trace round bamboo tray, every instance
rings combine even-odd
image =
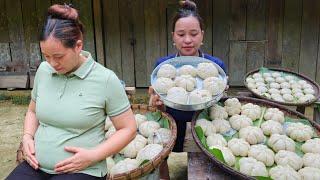
[[[225,171],[225,172],[230,174],[234,176],[238,179],[255,179],[255,178],[244,174],[234,169],[226,164],[225,164],[214,157],[201,143],[195,131],[195,127],[196,121],[199,115],[202,111],[198,111],[194,116],[191,123],[191,127],[192,135],[197,145],[205,155],[209,157],[212,162],[217,166]],[[302,114],[298,112],[291,110],[286,107],[266,100],[247,97],[234,97],[237,98],[238,98],[241,103],[251,103],[266,107],[273,107],[277,108],[283,112],[285,116],[288,116],[294,118],[299,118],[308,120],[313,127],[317,130],[317,134],[320,135],[320,125],[309,119]],[[225,97],[220,100],[220,102],[223,102],[229,98],[233,98],[233,97]]]
[[[170,128],[172,136],[169,142],[164,146],[162,151],[152,160],[146,163],[140,167],[125,173],[117,174],[113,176],[108,175],[106,179],[117,180],[136,179],[145,175],[149,173],[158,167],[168,156],[174,147],[177,133],[177,129],[176,124],[173,118],[168,114],[164,112],[162,112],[162,116],[163,116],[169,120]],[[139,104],[132,104],[131,107],[134,113],[146,114],[148,112],[152,112],[159,111],[155,108],[150,106]],[[22,142],[21,142],[18,150],[17,151],[17,156],[16,160],[18,164],[24,161],[24,157],[23,153]]]
[[[245,75],[244,80],[244,84],[247,89],[253,94],[257,97],[273,102],[284,105],[293,106],[304,106],[309,105],[313,103],[319,99],[320,95],[320,88],[318,84],[317,83],[306,76],[283,68],[267,68],[270,70],[275,71],[282,72],[286,73],[291,74],[298,77],[303,80],[307,81],[308,83],[312,85],[312,86],[315,91],[315,98],[311,101],[303,103],[298,103],[282,102],[276,101],[272,99],[258,94],[254,92],[249,88],[247,83],[246,80],[247,77],[255,73],[259,72],[260,69],[256,69],[249,72]]]

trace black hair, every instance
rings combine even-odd
[[[175,29],[175,25],[177,21],[181,18],[187,17],[191,16],[196,18],[199,22],[201,30],[203,30],[204,26],[203,20],[199,14],[196,6],[195,2],[188,0],[184,0],[186,1],[179,1],[180,7],[173,18],[172,23],[172,30],[174,33]]]
[[[44,41],[50,37],[51,36],[61,41],[65,48],[74,48],[78,40],[82,40],[83,38],[84,28],[82,24],[79,19],[79,15],[77,10],[70,5],[60,5],[57,4],[53,5],[48,8],[47,17],[40,35],[40,41]]]

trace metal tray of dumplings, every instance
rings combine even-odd
[[[199,63],[208,62],[214,64],[217,69],[219,73],[218,79],[219,77],[224,83],[226,88],[227,84],[227,77],[224,71],[220,66],[213,62],[207,59],[201,57],[191,56],[179,56],[181,57],[176,57],[163,62],[156,67],[153,71],[151,75],[151,85],[153,86],[157,79],[157,73],[161,66],[165,64],[170,64],[174,66],[177,70],[184,65],[191,65],[196,68]],[[163,94],[159,93],[154,89],[155,93],[158,94],[165,105],[172,108],[184,111],[195,111],[203,109],[210,107],[217,102],[223,97],[223,92],[214,96],[211,97],[213,98],[209,101],[197,104],[190,104],[189,100],[189,96],[190,92],[188,92],[188,97],[187,104],[182,104],[176,103],[166,98],[166,94]],[[202,89],[203,79],[197,76],[196,79],[196,89]]]

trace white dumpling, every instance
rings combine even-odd
[[[158,144],[149,144],[146,146],[138,152],[136,159],[138,160],[139,164],[140,164],[145,160],[151,160],[156,157],[156,156],[160,154],[160,153],[163,149],[163,146]]]
[[[287,128],[286,131],[287,135],[294,140],[296,140],[300,142],[303,142],[312,138],[314,133],[312,127],[308,126],[299,122],[297,123],[290,123]]]
[[[283,88],[289,88],[287,89],[291,88],[291,87],[290,83],[286,82],[284,82],[280,84],[280,87]]]
[[[225,109],[225,108],[217,104],[214,104],[210,109],[210,119],[214,120],[217,119],[226,119],[228,118],[228,114]]]
[[[105,138],[108,139],[114,134],[115,134],[116,130],[114,126],[113,125],[110,127],[109,128],[105,135]]]
[[[187,102],[188,96],[187,92],[184,88],[178,87],[173,87],[169,89],[167,93],[167,97],[166,98],[171,101],[175,103],[182,104],[186,104]]]
[[[268,108],[265,113],[264,115],[264,119],[267,120],[271,120],[276,121],[282,124],[285,120],[284,117],[284,113],[277,108]]]
[[[269,138],[268,142],[268,146],[272,148],[275,152],[277,152],[281,150],[283,150],[295,152],[295,142],[290,138],[285,135],[274,134]]]
[[[301,180],[301,177],[299,173],[294,170],[294,169],[289,166],[282,165],[278,165],[270,169],[269,173],[271,178],[275,180]]]
[[[265,72],[267,73],[263,73],[262,75],[264,78],[273,76],[270,74],[272,73]]]
[[[274,82],[270,83],[270,86],[269,84],[270,88],[279,89],[281,88],[279,87],[281,87],[279,83]]]
[[[264,79],[260,77],[254,78],[255,81],[257,86],[258,86],[258,83],[264,83]]]
[[[312,167],[305,167],[301,169],[297,172],[302,176],[300,177],[304,180],[319,180],[320,178],[320,169]]]
[[[288,102],[290,102],[294,101],[294,97],[290,94],[283,94],[283,99]]]
[[[116,163],[115,162],[112,158],[113,157],[110,157],[106,158],[107,171],[109,175],[112,168]]]
[[[301,89],[302,87],[300,84],[296,83],[292,83],[291,85],[291,89]]]
[[[211,121],[209,121],[205,119],[198,119],[196,122],[196,126],[200,126],[202,129],[206,137],[207,136],[217,133],[216,132],[216,130]]]
[[[314,97],[312,94],[307,94],[305,95],[304,95],[300,97],[299,96],[298,102],[303,103],[310,101],[315,98]]]
[[[135,118],[137,127],[138,129],[139,127],[143,122],[147,121],[147,117],[145,115],[139,114],[135,114]]]
[[[203,82],[203,89],[207,90],[213,95],[221,94],[224,90],[226,86],[224,82],[220,79],[216,77],[208,77],[210,78],[206,78]]]
[[[262,162],[267,166],[272,166],[274,163],[274,156],[275,156],[273,151],[268,148],[267,146],[260,144],[256,145],[252,145],[249,150],[248,153],[248,157],[252,157]]]
[[[255,83],[248,83],[247,85],[249,89],[253,89],[257,88],[257,87]]]
[[[271,94],[271,98],[276,101],[281,102],[285,102],[283,98],[280,94]]]
[[[245,115],[250,118],[254,121],[260,118],[261,113],[261,109],[260,106],[252,104],[253,103],[248,103],[244,105],[241,108],[241,114],[244,115]]]
[[[126,159],[120,161],[111,168],[110,173],[112,175],[124,173],[130,171],[139,167],[139,162],[135,159],[126,158]]]
[[[307,81],[303,80],[299,80],[297,81],[300,85],[304,86],[303,85],[307,83]]]
[[[271,88],[267,91],[271,94],[280,94],[280,90],[273,88]]]
[[[281,95],[286,94],[291,94],[292,93],[290,89],[287,89],[285,88],[280,90],[280,94],[283,94]]]
[[[239,133],[239,137],[245,139],[248,143],[252,144],[256,144],[264,142],[265,138],[265,137],[261,129],[257,127],[251,126],[250,126],[240,129]]]
[[[162,94],[162,93],[166,94],[169,89],[173,87],[174,87],[175,84],[174,83],[170,78],[161,77],[157,79],[153,86],[154,86],[154,88],[158,93]]]
[[[177,72],[178,75],[192,75],[190,76],[195,77],[197,75],[197,71],[196,68],[191,65],[184,65],[180,67]]]
[[[262,78],[263,77],[261,73],[255,73],[251,76],[255,79],[258,78]]]
[[[235,156],[247,156],[248,154],[248,152],[250,148],[250,144],[246,141],[243,139],[234,138],[229,141],[228,142],[228,148],[232,151]]]
[[[189,96],[189,100],[190,104],[198,104],[207,102],[212,100],[212,98],[211,94],[208,90],[200,89],[196,89],[192,91]]]
[[[250,176],[261,176],[268,177],[268,172],[266,168],[265,164],[251,157],[244,157],[239,160],[240,172]]]
[[[283,77],[278,77],[274,80],[278,83],[282,83],[286,81]]]
[[[292,94],[301,93],[302,93],[302,89],[292,89]]]
[[[110,118],[109,117],[108,115],[105,120],[105,125],[104,130],[108,130],[113,124]]]
[[[244,115],[239,115],[237,114],[230,117],[229,121],[231,125],[232,128],[236,130],[240,130],[240,129],[245,127],[250,126],[253,124],[251,119]]]
[[[177,87],[181,87],[190,92],[191,91],[195,89],[196,85],[196,79],[190,75],[180,75],[182,76],[177,76],[174,81],[175,86]]]
[[[312,167],[320,169],[320,154],[314,153],[306,153],[305,155],[304,153],[303,160],[304,167]]]
[[[254,78],[248,77],[247,76],[246,81],[248,84],[251,83],[255,83],[255,80],[253,79]]]
[[[215,128],[217,133],[221,133],[223,134],[227,132],[231,129],[231,127],[228,121],[223,119],[216,119],[218,120],[213,120],[212,123]]]
[[[300,157],[294,152],[282,150],[279,150],[275,156],[275,163],[276,161],[277,165],[281,165],[283,166],[288,165],[294,169],[294,170],[298,170],[302,168],[303,164],[303,159]]]
[[[287,81],[290,81],[295,79],[295,77],[291,75],[288,75],[284,77]]]
[[[253,92],[259,95],[262,95],[262,92],[260,90],[256,89],[252,89]]]
[[[154,144],[167,145],[165,144],[169,143],[170,139],[171,139],[171,135],[172,135],[170,130],[165,128],[161,128],[157,130],[153,133],[153,134],[149,136],[147,140],[148,142],[148,144]]]
[[[265,96],[265,97],[270,99],[271,97],[272,96],[268,93],[263,93],[265,94],[261,94],[264,96]]]
[[[295,98],[298,98],[299,99],[305,95],[301,92],[298,92],[293,94]]]
[[[283,134],[283,128],[281,124],[282,123],[280,123],[276,121],[269,120],[267,121],[266,121],[261,124],[261,128],[264,134],[266,135],[279,134]]]
[[[227,110],[228,115],[233,116],[231,115],[239,114],[241,111],[241,104],[237,98],[231,98],[227,99],[224,103],[225,107],[224,105],[226,112]]]
[[[202,78],[203,79],[205,79],[209,77],[217,77],[219,74],[218,70],[215,66],[214,64],[210,63],[199,63],[197,67],[197,72],[198,76]]]
[[[315,92],[312,88],[308,88],[306,89],[305,89],[302,91],[306,94],[315,94]]]
[[[209,148],[214,148],[219,149],[222,153],[223,157],[225,161],[229,166],[233,166],[234,165],[236,161],[235,157],[232,153],[232,152],[229,148],[222,146],[212,146]]]
[[[270,75],[272,75],[272,77],[276,78],[281,76],[282,75],[278,72],[274,72]]]
[[[262,86],[266,87],[267,85],[263,82],[256,82],[256,87]]]
[[[206,140],[207,140],[207,144],[209,147],[212,146],[227,146],[227,142],[221,134],[211,134],[213,135],[209,135]]]
[[[148,137],[154,133],[152,132],[154,132],[158,129],[160,128],[160,124],[155,121],[146,121],[142,123],[141,124],[139,127],[139,131],[143,136],[147,138]]]
[[[318,138],[314,138],[316,139],[310,139],[305,142],[301,147],[301,148],[304,153],[319,153],[320,155],[320,139]]]
[[[260,86],[256,88],[258,89],[256,90],[259,90],[260,94],[263,93],[267,92],[269,90],[264,86]]]
[[[308,101],[310,101],[314,99],[316,97],[312,94],[306,94],[305,97]]]
[[[176,74],[176,69],[173,65],[167,64],[163,64],[165,65],[162,65],[159,69],[157,73],[157,77],[159,78],[162,77],[171,78],[171,79],[175,78]]]
[[[307,84],[303,84],[302,87],[304,89],[313,89],[313,86],[311,84],[305,83]]]
[[[275,82],[275,78],[271,77],[266,77],[265,80],[266,82],[271,83],[271,82]]]
[[[137,155],[138,151],[139,151],[146,146],[147,142],[147,139],[141,135],[139,134],[137,134],[135,138],[123,149],[119,152],[125,156],[123,157],[131,158],[135,158]]]

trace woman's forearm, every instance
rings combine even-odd
[[[97,158],[96,161],[100,161],[104,159],[109,156],[117,153],[127,145],[136,135],[136,130],[131,128],[124,128],[119,130],[108,139],[101,144],[97,146],[94,150]]]
[[[31,101],[29,105],[29,107],[25,117],[24,126],[24,134],[22,135],[31,136],[33,138],[37,129],[39,125],[39,123],[36,117],[35,110],[35,106],[36,106],[35,102]]]

